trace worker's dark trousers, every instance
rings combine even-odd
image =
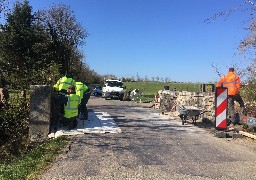
[[[52,104],[51,121],[51,127],[53,127],[54,131],[56,131],[58,127],[59,127],[61,122],[61,117],[63,113],[64,115],[64,106],[62,101],[64,96],[56,92],[53,95]]]
[[[76,117],[68,118],[63,117],[61,122],[63,125],[64,126],[68,126],[69,130],[70,129],[76,128],[78,123],[76,119]]]
[[[84,95],[79,106],[79,112],[81,112],[82,118],[82,119],[87,120],[88,118],[88,112],[86,104],[87,104],[90,97],[90,93],[84,93]]]
[[[81,114],[81,119],[86,120],[88,119],[88,112],[86,104],[85,104],[81,102],[81,104],[79,106],[79,114]]]
[[[234,106],[235,105],[234,101],[238,102],[240,106],[243,110],[243,114],[245,110],[244,111],[245,106],[243,101],[240,95],[241,94],[238,94],[234,95],[229,95],[228,98],[228,104],[229,108],[228,106],[229,114],[230,114],[232,123],[235,124],[239,123],[240,122],[236,122],[240,120],[236,118],[236,114]]]

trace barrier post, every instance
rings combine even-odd
[[[156,95],[155,96],[154,101],[155,107],[154,105],[155,109],[160,109],[160,98],[158,94]]]
[[[228,89],[225,87],[216,87],[215,96],[215,129],[220,130],[227,130],[227,117],[228,99]]]

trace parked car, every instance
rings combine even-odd
[[[100,86],[98,86],[94,88],[93,93],[94,96],[102,96],[102,87]]]

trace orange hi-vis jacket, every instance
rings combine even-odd
[[[216,85],[216,87],[227,87],[228,89],[228,95],[235,95],[239,93],[239,89],[241,88],[240,77],[233,72],[228,72],[228,74],[224,76],[222,76],[220,80]]]

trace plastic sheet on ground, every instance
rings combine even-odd
[[[68,127],[59,127],[56,132],[53,132],[48,135],[49,138],[56,138],[63,135],[75,135],[93,133],[121,133],[121,129],[117,126],[113,118],[108,114],[104,112],[89,112],[88,115],[88,120],[80,120],[78,117],[78,123],[77,128],[70,130],[68,130]]]

